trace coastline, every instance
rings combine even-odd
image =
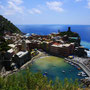
[[[88,76],[90,80],[90,70],[81,62],[76,60],[79,58],[75,58],[74,60],[65,58],[66,61],[69,61],[76,64],[81,67],[84,72],[88,75]]]
[[[40,58],[42,58],[51,56],[53,55],[50,55],[47,53],[43,51],[44,52],[39,51],[38,50],[39,54],[35,56],[29,61],[22,66],[20,67],[22,68],[12,71],[10,71],[10,72],[3,75],[2,77],[6,77],[11,75],[16,74],[22,70],[24,70],[28,68],[29,66],[33,64],[33,62],[34,62]],[[90,82],[90,72],[86,70],[88,69],[84,66],[83,67],[83,63],[82,65],[81,63],[74,60],[72,60],[64,58],[64,60],[67,60],[81,67],[82,70],[86,73],[88,77],[86,77],[82,79],[80,79],[82,83],[84,83],[84,85],[88,85],[84,82],[83,82],[84,80],[88,82],[89,80]],[[60,56],[57,57],[62,58]]]
[[[33,62],[34,62],[40,58],[42,58],[50,56],[48,53],[44,52],[38,51],[39,54],[34,57],[29,61],[20,67],[20,69],[18,69],[11,71],[5,73],[0,76],[5,77],[16,73],[27,68],[29,65],[30,67],[30,63],[32,66]],[[90,80],[90,73],[88,69],[81,63],[79,61],[70,59],[64,58],[64,60],[69,61],[76,64],[81,67],[84,72],[88,75],[88,76]],[[59,55],[58,57],[60,58]]]
[[[28,69],[29,66],[33,64],[33,62],[34,62],[39,59],[42,58],[48,57],[53,55],[49,55],[48,53],[44,52],[37,51],[40,53],[34,57],[29,61],[23,65],[22,64],[21,68],[14,71],[7,72],[7,73],[2,76],[3,77],[5,78],[6,77],[10,76],[14,74],[16,75],[18,73],[23,70]],[[90,82],[90,72],[88,72],[85,66],[83,68],[83,65],[79,63],[75,62],[70,61],[75,64],[76,64],[81,67],[81,69],[89,76],[81,79],[79,79],[82,83],[88,87],[90,87],[86,85],[88,85],[88,82]],[[61,58],[63,57],[57,56],[55,56]],[[65,61],[65,58],[64,59]],[[90,84],[89,83],[89,85],[90,85]]]
[[[19,68],[21,69],[17,69],[12,71],[8,71],[2,74],[1,73],[1,77],[5,77],[18,73],[20,71],[26,69],[29,65],[30,67],[30,63],[31,64],[38,59],[42,57],[46,57],[50,55],[48,54],[47,53],[38,51],[39,54],[35,56],[30,60],[26,63]]]
[[[31,64],[33,64],[33,62],[39,59],[39,58],[48,56],[50,55],[46,54],[43,52],[38,51],[39,54],[31,59],[31,60],[22,66],[21,66],[20,70],[22,70],[26,68]]]

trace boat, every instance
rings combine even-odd
[[[81,68],[78,68],[78,70],[81,70]]]
[[[47,76],[47,72],[44,72],[43,75],[44,76],[46,77]]]
[[[84,74],[86,74],[82,71],[81,73]]]
[[[47,76],[45,73],[42,75],[46,77]]]
[[[79,76],[82,74],[78,73],[78,77]]]
[[[71,65],[74,65],[72,62]]]
[[[81,76],[85,77],[88,75],[84,74]]]
[[[82,76],[88,76],[84,73],[86,72],[81,72],[82,74]]]
[[[80,67],[76,65],[76,67],[79,71],[80,70],[82,69]]]
[[[65,73],[64,69],[62,72]]]
[[[47,74],[47,72],[44,73]]]
[[[70,60],[68,63],[71,64]]]
[[[85,79],[88,79],[86,80],[90,79],[90,77],[85,77]]]
[[[78,73],[79,76],[83,76],[83,77],[87,76],[83,71]]]

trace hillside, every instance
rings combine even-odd
[[[1,37],[4,33],[4,32],[17,33],[21,34],[22,32],[13,24],[1,15],[0,16],[0,35]]]

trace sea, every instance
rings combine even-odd
[[[68,78],[68,80],[72,79],[74,81],[76,79],[81,79],[86,77],[84,76],[79,76],[78,73],[84,71],[81,69],[82,70],[78,70],[79,66],[75,65],[72,65],[64,61],[64,59],[58,57],[52,56],[47,56],[49,57],[44,57],[37,59],[34,63],[33,61],[33,65],[30,67],[30,71],[32,71],[32,73],[35,73],[39,71],[45,76],[47,76],[49,80],[51,80],[55,81],[57,77],[59,80],[63,80],[62,81],[66,78]],[[86,76],[87,78],[87,75]]]
[[[27,33],[29,35],[33,33],[41,35],[47,35],[51,33],[56,33],[59,31],[57,30],[63,31],[67,31],[69,26],[70,28],[71,26],[71,31],[76,32],[80,35],[81,39],[81,45],[82,45],[86,48],[90,49],[90,25],[62,25],[56,24],[58,25],[53,24],[55,25],[16,25],[23,33]]]

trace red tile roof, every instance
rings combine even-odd
[[[60,45],[60,43],[53,43],[53,45]]]

